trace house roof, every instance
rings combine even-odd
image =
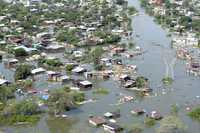
[[[8,83],[8,80],[2,79],[0,79],[0,85],[2,85]]]
[[[95,116],[89,119],[89,120],[97,124],[97,125],[102,124],[106,122],[104,118],[97,116]]]
[[[29,48],[22,45],[20,46],[18,46],[14,48],[15,50],[18,49],[22,48],[23,49],[27,52],[37,51],[37,49],[35,48]]]
[[[35,69],[34,69],[30,72],[33,74],[42,73],[40,72],[45,72],[45,69],[43,68],[37,68]]]
[[[89,81],[85,80],[86,81],[81,81],[80,84],[85,85],[91,85],[93,84]]]
[[[112,117],[114,115],[112,113],[108,112],[107,112],[103,115],[106,117]]]
[[[85,69],[81,67],[77,67],[73,69],[72,72],[81,72],[85,70]]]
[[[112,130],[116,130],[114,131],[122,129],[119,125],[112,123],[106,123],[108,124],[104,124],[103,126]]]

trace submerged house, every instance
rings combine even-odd
[[[104,118],[98,116],[94,116],[90,118],[89,119],[89,123],[94,126],[100,126],[104,124],[106,122]]]
[[[50,81],[58,81],[61,76],[61,73],[52,71],[47,71],[48,79]]]
[[[35,75],[43,73],[46,71],[44,68],[35,68],[37,69],[33,69],[31,72],[32,75]]]
[[[105,118],[119,118],[120,116],[120,112],[116,112],[118,111],[114,112],[106,112],[104,115]]]
[[[134,108],[136,109],[131,110],[131,114],[136,115],[141,115],[145,113],[146,111],[144,109],[138,108]]]
[[[5,60],[4,65],[7,67],[15,67],[18,63],[19,62],[18,59],[12,58],[13,59],[9,59]]]
[[[50,45],[46,47],[45,46],[45,50],[48,50],[48,52],[53,52],[64,51],[64,49],[65,51],[64,46],[56,44],[51,44],[53,45]]]
[[[198,59],[194,59],[192,60],[188,63],[186,65],[187,72],[191,73],[189,74],[194,74],[195,76],[199,76],[200,74],[200,61]]]
[[[85,81],[81,81],[77,83],[78,86],[82,88],[91,88],[92,87],[92,83],[90,81],[84,80]]]
[[[122,127],[116,124],[112,123],[106,123],[108,124],[103,124],[103,127],[106,132],[112,133],[116,133],[121,131],[124,129]]]
[[[11,83],[9,81],[4,79],[0,79],[0,86],[5,85],[7,85]]]
[[[84,68],[77,66],[79,67],[75,67],[72,71],[74,73],[80,74],[85,72],[88,71]]]
[[[136,81],[134,80],[129,80],[127,81],[122,85],[126,88],[135,87],[136,87]]]

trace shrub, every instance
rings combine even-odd
[[[21,64],[23,65],[19,65],[16,69],[15,76],[14,75],[16,81],[17,80],[25,79],[29,76],[31,75],[31,70],[32,66],[25,64]]]
[[[191,118],[199,121],[200,123],[200,107],[198,107],[194,109],[190,112],[188,114]]]
[[[109,92],[109,90],[104,88],[100,88],[95,90],[94,89],[93,94],[98,94],[107,95]]]
[[[173,79],[170,77],[164,77],[162,80],[162,81],[164,85],[171,85],[173,83]]]
[[[147,80],[147,79],[142,76],[138,77],[136,79],[136,85],[138,88],[142,88],[146,86]]]
[[[80,92],[74,92],[73,95],[74,101],[77,102],[81,102],[85,100],[85,96],[84,93]]]
[[[26,56],[29,54],[22,48],[17,48],[19,49],[15,49],[14,52],[15,57],[19,57]]]
[[[156,123],[155,119],[150,118],[146,117],[144,121],[145,125],[149,127],[154,126]]]
[[[66,64],[66,70],[67,72],[71,72],[74,67],[72,64],[68,64],[67,66]]]

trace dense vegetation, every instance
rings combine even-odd
[[[193,119],[199,121],[200,123],[200,107],[198,107],[194,109],[190,112],[189,113],[188,115]]]
[[[20,80],[25,79],[32,74],[31,73],[32,66],[31,66],[27,64],[22,64],[20,65],[16,68],[15,74],[14,78],[15,76],[15,80]]]
[[[86,99],[85,98],[85,97],[84,93],[74,91],[70,91],[69,87],[64,87],[59,89],[53,90],[54,91],[50,92],[50,96],[47,102],[47,106],[48,104],[50,114],[55,114],[53,115],[59,114],[74,108],[77,106],[77,103],[81,102]]]

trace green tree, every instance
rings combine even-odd
[[[55,115],[59,113],[62,113],[66,111],[71,109],[71,108],[75,107],[75,102],[72,96],[73,95],[69,95],[71,94],[65,91],[65,90],[61,88],[62,89],[57,89],[52,91],[51,93],[50,91],[50,96],[47,102],[48,103],[49,111],[50,113]]]
[[[22,48],[17,48],[19,49],[15,49],[14,52],[15,57],[19,57],[26,56],[29,54]]]
[[[22,64],[20,65],[16,68],[15,74],[14,78],[15,76],[15,80],[20,80],[25,79],[29,76],[31,75],[31,68],[33,67],[27,64]]]
[[[200,122],[200,107],[198,107],[194,109],[190,112],[189,112],[188,116],[189,115],[192,119],[197,120]]]
[[[8,99],[13,98],[15,97],[14,93],[16,89],[16,86],[12,85],[8,85],[10,86],[0,86],[0,102],[1,102],[5,103]]]
[[[33,115],[38,113],[39,112],[39,108],[37,104],[31,99],[27,99],[29,100],[23,100],[19,102],[18,101],[14,107],[16,110],[16,114],[25,115]]]
[[[74,92],[72,93],[74,101],[77,102],[81,102],[85,100],[85,94],[81,92]]]
[[[100,60],[103,53],[104,53],[104,49],[103,51],[102,47],[96,47],[95,49],[91,50],[91,52],[89,54],[88,60],[89,59],[88,61],[91,62],[93,62],[94,66],[95,69],[98,70],[102,68],[100,64]]]
[[[141,76],[139,77],[137,77],[136,80],[136,85],[138,88],[142,88],[146,86],[147,80],[145,77]]]

